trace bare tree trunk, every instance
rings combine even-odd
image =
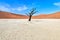
[[[26,12],[26,14],[28,17],[29,18],[28,21],[31,21],[31,19],[34,13],[35,14],[36,13],[36,9],[34,8],[27,14]]]
[[[31,14],[29,17],[29,21],[31,21],[31,16],[32,18]]]

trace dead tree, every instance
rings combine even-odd
[[[28,16],[28,19],[29,17],[28,21],[31,21],[31,19],[34,13],[35,15],[36,11],[36,8],[32,8],[30,12],[25,14]]]

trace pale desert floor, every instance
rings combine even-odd
[[[60,40],[60,19],[32,19],[31,23],[30,21],[29,23],[27,19],[0,19],[0,40]]]

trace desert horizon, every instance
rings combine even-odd
[[[28,16],[27,15],[17,14],[8,12],[0,11],[0,19],[28,19]],[[60,19],[60,12],[54,12],[56,13],[48,14],[41,14],[33,16],[32,15],[32,19]]]
[[[60,0],[0,0],[0,40],[60,40]]]

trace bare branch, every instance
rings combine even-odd
[[[26,13],[25,13],[28,17],[30,15]]]
[[[32,8],[32,9],[28,14],[26,13],[27,16],[29,16],[29,21],[31,21],[32,15],[36,13],[36,11],[37,13],[36,8]]]

